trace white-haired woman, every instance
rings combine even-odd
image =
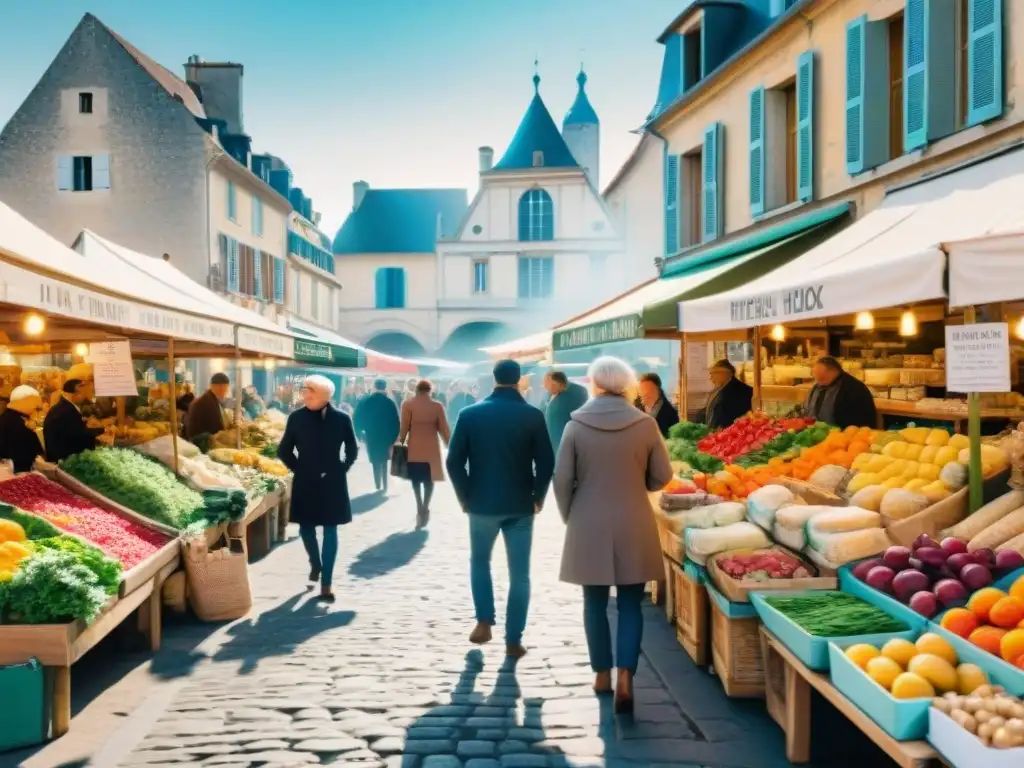
[[[324,376],[315,375],[305,379],[302,389],[303,407],[290,414],[279,448],[279,457],[294,474],[290,516],[300,526],[300,534],[308,555],[311,567],[309,581],[321,584],[320,600],[333,603],[332,579],[338,548],[337,526],[348,524],[352,519],[350,499],[347,484],[347,472],[356,460],[358,447],[351,418],[330,404],[335,388],[333,382]],[[323,527],[322,550],[317,540],[316,527]]]
[[[561,581],[584,586],[584,625],[592,669],[596,675],[594,690],[600,693],[612,692],[612,667],[619,669],[615,689],[615,711],[622,714],[633,712],[633,677],[638,666],[643,625],[641,607],[646,583],[663,577],[662,554],[648,493],[663,487],[672,477],[671,463],[655,419],[631,405],[637,378],[630,367],[617,358],[603,357],[593,362],[588,372],[594,397],[573,413],[558,448],[553,486],[557,505],[567,527],[560,574]],[[610,587],[616,588],[618,623],[614,654],[607,614]]]

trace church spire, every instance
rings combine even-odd
[[[578,90],[575,100],[563,120],[563,129],[568,125],[599,124],[598,116],[590,103],[586,93],[585,88],[588,79],[581,61],[580,71],[577,76]]]

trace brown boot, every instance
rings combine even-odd
[[[613,692],[611,670],[596,673],[593,689],[597,694],[605,694]]]
[[[469,636],[470,642],[479,645],[485,644],[491,641],[492,637],[492,629],[490,625],[479,621]]]
[[[629,670],[619,669],[615,691],[614,710],[616,714],[631,715],[634,710],[633,674]]]

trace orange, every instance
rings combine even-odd
[[[977,617],[981,623],[987,623],[989,619],[989,614],[992,608],[998,601],[1007,595],[1000,590],[992,587],[986,587],[972,594],[969,600],[967,606]]]
[[[946,612],[942,617],[940,624],[943,628],[963,638],[969,637],[974,630],[978,628],[979,624],[979,620],[972,611],[965,608],[953,608]]]
[[[1010,595],[1024,600],[1024,576],[1019,576],[1009,590]]]
[[[1012,662],[1014,666],[1024,670],[1024,655],[1022,655],[1016,659]]]
[[[1005,661],[1012,662],[1020,657],[1024,656],[1024,629],[1013,629],[1005,634],[1000,641],[1000,654]]]
[[[973,644],[995,655],[1000,656],[1000,647],[1002,638],[1006,634],[1006,630],[996,627],[986,626],[982,626],[972,632],[968,639]]]
[[[1016,597],[1005,597],[996,602],[992,607],[989,613],[989,623],[1002,628],[1015,628],[1024,618],[1024,600]]]

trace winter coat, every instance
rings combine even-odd
[[[56,463],[68,457],[96,447],[96,438],[104,430],[87,428],[81,412],[66,397],[62,397],[48,412],[43,423],[44,439],[47,460],[52,463]]]
[[[450,431],[444,407],[428,394],[420,394],[409,398],[402,404],[399,443],[408,442],[408,463],[430,463],[432,480],[436,482],[445,481],[439,436],[447,446],[450,439]]]
[[[815,385],[809,394],[806,403],[806,410],[809,415],[844,429],[850,426],[877,428],[877,411],[873,396],[868,388],[862,381],[844,371],[831,386],[838,388],[830,415],[825,414],[822,409],[827,393],[827,389]]]
[[[453,436],[447,459],[447,465],[457,497],[465,510],[472,514],[500,517],[520,517],[532,515],[542,506],[550,484],[554,462],[554,457],[541,411],[529,404],[514,388],[498,387],[486,398],[462,411]]]
[[[347,483],[347,472],[356,460],[358,448],[351,417],[329,404],[317,412],[304,407],[290,414],[279,448],[279,458],[294,474],[290,513],[290,520],[304,526],[323,526],[344,525],[352,521],[351,505]],[[344,447],[344,459],[341,453]]]
[[[663,438],[667,438],[669,429],[680,421],[678,410],[672,405],[664,391],[665,390],[661,390],[660,408],[657,413],[652,415],[656,422]],[[638,396],[636,403],[636,407],[643,412],[647,412]]]
[[[664,570],[658,532],[649,494],[664,487],[672,478],[672,469],[667,449],[654,419],[633,407],[622,397],[603,395],[592,399],[574,414],[564,433],[557,456],[553,487],[558,508],[567,526],[560,576],[561,581],[583,585],[633,585],[663,578]]]
[[[749,412],[752,408],[753,388],[733,376],[720,390],[712,394],[706,407],[702,423],[715,430],[722,429],[732,425],[735,421]]]
[[[225,428],[224,408],[214,393],[210,390],[193,400],[187,411],[185,421],[185,437],[190,440],[200,435],[207,434],[215,434]]]
[[[392,447],[400,434],[400,418],[399,411],[393,400],[385,393],[377,392],[362,399],[355,410],[354,425],[357,435],[363,439],[371,462],[378,463],[388,458]]]
[[[551,398],[544,413],[549,437],[554,451],[557,451],[562,435],[570,420],[571,414],[587,402],[588,394],[585,388],[575,382],[570,382],[565,390]]]
[[[10,460],[13,464],[15,473],[30,472],[37,456],[43,456],[43,448],[36,432],[29,428],[26,423],[28,417],[8,407],[0,416],[0,460]]]

